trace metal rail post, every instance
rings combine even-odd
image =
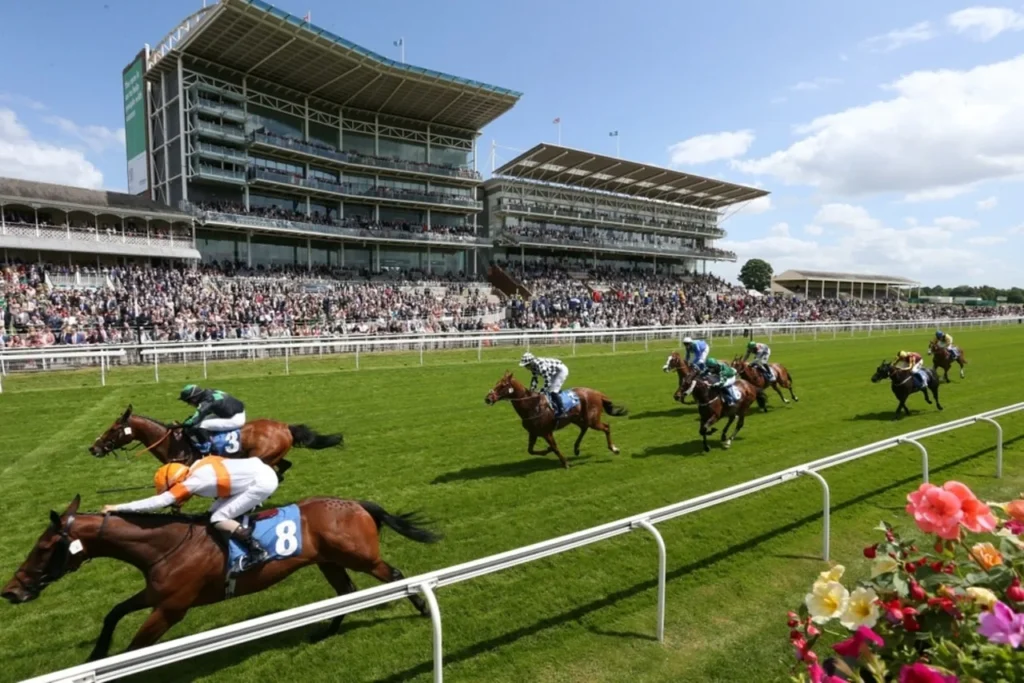
[[[157,349],[154,349],[154,369],[155,381],[159,383],[159,373],[158,369],[159,361],[159,353]]]
[[[478,362],[482,360],[482,356],[483,340],[482,338],[478,340]]]
[[[993,419],[988,417],[977,417],[974,422],[982,421],[991,424],[995,427],[997,432],[996,453],[997,465],[996,474],[996,478],[1001,478],[1003,469],[1003,430],[1000,424]]]
[[[443,679],[443,657],[442,624],[439,606],[434,593],[432,587],[429,583],[424,583],[419,585],[419,590],[423,595],[429,607],[433,633],[433,647],[434,679],[435,683],[442,683]]]
[[[657,637],[659,642],[664,642],[665,605],[666,601],[666,581],[667,555],[665,543],[659,531],[647,520],[641,520],[635,523],[634,528],[641,528],[649,532],[654,538],[657,544],[659,556],[658,579],[657,628]]]
[[[929,472],[928,451],[921,443],[914,439],[910,438],[900,438],[897,443],[901,444],[906,443],[912,444],[918,448],[922,455],[923,481],[928,484],[929,480]]]
[[[204,348],[202,353],[203,369],[203,374],[204,380],[207,379],[207,350],[208,349]]]
[[[289,347],[286,346],[284,349],[285,365],[285,369],[286,375],[290,375],[289,355],[290,357],[289,351]]]
[[[106,386],[106,369],[105,356],[101,353],[100,357],[101,375],[101,386]]]
[[[797,472],[802,475],[809,476],[815,479],[821,484],[823,493],[823,545],[822,556],[824,561],[828,562],[830,554],[830,489],[828,484],[824,477],[815,471],[805,469]]]
[[[424,364],[424,347],[425,343],[423,338],[421,337],[419,347],[419,355],[420,365],[423,366]]]

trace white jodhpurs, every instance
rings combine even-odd
[[[234,520],[251,511],[270,497],[278,486],[278,478],[276,472],[268,465],[255,472],[252,484],[241,492],[226,498],[217,499],[211,508],[211,516],[209,520],[213,523]]]
[[[214,433],[226,432],[242,428],[246,423],[246,416],[244,411],[229,418],[207,417],[196,426],[207,431]]]

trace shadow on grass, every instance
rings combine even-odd
[[[702,440],[698,438],[695,440],[678,443],[668,444],[660,446],[650,447],[639,453],[634,453],[631,458],[638,459],[643,459],[656,456],[670,455],[671,456],[685,456],[689,457],[696,456],[705,455]],[[712,453],[715,449],[716,444],[721,451],[720,440],[716,435],[714,439],[709,439],[709,443],[712,447]]]
[[[526,459],[503,463],[464,468],[460,470],[440,475],[430,482],[434,485],[463,481],[470,481],[500,477],[524,477],[538,472],[563,469],[555,454],[550,454],[543,456],[530,456]],[[568,457],[570,466],[583,464],[593,456]]]
[[[892,410],[872,412],[855,415],[846,419],[846,421],[869,421],[890,422],[894,421],[895,409]],[[910,417],[918,415],[921,412],[912,410]],[[905,414],[903,417],[906,418]]]
[[[669,409],[657,411],[648,411],[641,413],[632,414],[628,419],[635,420],[655,418],[678,417],[683,417],[690,413],[685,410],[685,406],[681,407],[677,405],[676,407]]]

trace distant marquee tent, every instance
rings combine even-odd
[[[774,293],[832,298],[882,299],[891,297],[894,292],[897,297],[908,295],[914,289],[920,290],[921,283],[908,278],[870,274],[848,273],[805,270],[788,270],[773,277],[771,289]]]

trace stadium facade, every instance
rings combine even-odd
[[[663,168],[551,144],[538,144],[495,170],[493,177],[484,184],[486,195],[485,219],[494,248],[495,260],[526,263],[554,258],[584,268],[600,266],[635,268],[668,273],[706,272],[708,261],[736,261],[735,253],[713,247],[726,233],[719,224],[723,210],[768,195],[766,191]]]
[[[196,245],[204,260],[233,260],[256,265],[342,265],[379,271],[394,268],[430,271],[474,271],[487,241],[478,235],[476,217],[481,208],[476,142],[482,127],[514,106],[521,93],[397,62],[378,55],[259,0],[222,0],[189,16],[153,50],[147,48],[124,71],[129,190],[196,215]]]

